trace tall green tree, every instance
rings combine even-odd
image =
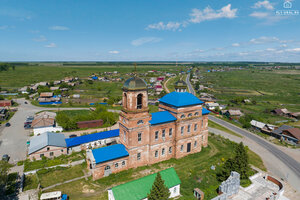
[[[168,188],[164,183],[164,179],[163,181],[159,172],[158,172],[154,182],[152,186],[152,189],[150,190],[150,194],[147,195],[148,200],[167,200],[169,197],[170,193]]]
[[[221,169],[217,174],[217,177],[219,181],[225,181],[230,175],[231,171],[235,171],[239,173],[241,179],[248,179],[249,175],[250,168],[249,164],[249,160],[246,148],[245,147],[242,142],[235,146],[235,154],[233,158],[229,158],[224,164]]]
[[[250,168],[249,164],[249,160],[247,152],[245,147],[242,142],[238,144],[235,151],[235,169],[236,167],[235,171],[237,171],[240,175],[242,180],[243,179],[247,179],[249,176],[248,171],[249,173]]]

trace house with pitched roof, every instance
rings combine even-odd
[[[31,126],[33,129],[33,131],[34,135],[38,135],[47,132],[59,132],[63,131],[63,128],[57,125],[56,121],[55,120],[55,113],[53,114],[49,114],[52,112],[43,112],[37,115],[36,116],[32,122]]]
[[[48,158],[56,157],[67,153],[65,138],[66,137],[62,134],[49,132],[47,132],[37,136],[33,137],[30,141],[30,143],[28,151],[28,155],[31,160],[35,159],[36,160],[40,160],[44,156]]]
[[[152,174],[130,182],[116,186],[108,190],[108,200],[147,200],[147,195],[149,194],[153,184],[156,176],[157,176],[157,173],[153,173],[155,174]],[[169,168],[167,169],[159,172],[165,185],[169,188],[170,195],[169,198],[175,198],[179,196],[180,196],[180,186],[181,182],[174,168]]]
[[[175,85],[175,91],[168,94],[159,99],[159,111],[154,113],[149,113],[148,100],[147,83],[141,78],[134,76],[126,81],[123,86],[122,110],[119,119],[119,144],[109,146],[87,152],[87,159],[88,167],[92,174],[94,179],[98,179],[113,173],[128,169],[155,163],[174,158],[180,158],[191,154],[200,152],[208,144],[208,117],[209,111],[203,107],[203,102],[191,93],[186,92],[186,84]]]

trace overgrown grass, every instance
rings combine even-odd
[[[209,119],[208,125],[209,127],[217,129],[225,132],[238,137],[242,138],[244,136],[241,136],[241,135],[234,132],[228,129],[227,128],[220,125],[210,120]]]
[[[193,154],[180,159],[172,159],[148,166],[139,167],[135,169],[131,169],[105,177],[96,181],[88,180],[81,180],[59,186],[48,191],[60,190],[69,195],[71,199],[98,199],[102,200],[107,199],[107,189],[112,187],[147,175],[170,167],[174,167],[181,181],[181,197],[178,199],[185,200],[194,199],[193,194],[193,189],[197,187],[204,191],[205,195],[205,199],[210,199],[217,196],[217,189],[221,183],[217,181],[216,174],[216,170],[210,170],[211,166],[214,165],[218,169],[226,159],[233,156],[234,149],[236,144],[225,138],[215,135],[209,135],[209,145],[207,148],[203,148],[200,153]],[[253,156],[254,153],[248,151],[250,163],[257,167],[261,167],[262,161],[258,155]],[[249,180],[242,180],[242,185],[249,185]]]
[[[242,110],[247,115],[251,114],[255,119],[263,122],[273,124],[277,121],[288,119],[281,116],[277,116],[270,113],[270,110],[277,108],[286,108],[293,112],[300,112],[299,95],[299,91],[296,89],[300,87],[300,76],[296,73],[287,74],[277,73],[281,70],[276,70],[272,71],[268,70],[252,69],[245,69],[243,70],[235,70],[220,72],[208,73],[204,70],[201,74],[205,77],[201,81],[201,83],[212,88],[213,89],[209,92],[214,94],[217,99],[222,100],[222,104],[229,104],[231,108],[237,108]],[[257,104],[234,104],[230,101],[237,97],[243,97],[249,99]]]
[[[68,180],[78,177],[84,176],[84,174],[83,170],[86,170],[86,163],[83,163],[83,164],[65,168],[66,167],[59,167],[48,169],[44,169],[37,172],[40,182],[42,188],[47,187],[53,185],[57,183],[61,183]]]
[[[28,159],[24,161],[24,170],[25,172],[37,169],[42,169],[42,168],[54,166],[62,164],[67,164],[67,163],[79,160],[85,159],[83,150],[82,152],[73,152],[72,154],[68,155],[62,155],[58,157],[55,157],[51,159],[45,157],[41,160],[31,161]]]
[[[35,189],[37,188],[39,183],[38,178],[36,174],[32,174],[30,175],[26,175],[24,181],[24,191],[28,190]]]

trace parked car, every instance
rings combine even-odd
[[[77,135],[73,134],[68,137],[71,138],[77,137]]]
[[[24,103],[27,104],[28,104],[26,100]]]
[[[33,121],[34,119],[34,117],[32,116],[27,116],[26,120],[29,121]]]
[[[10,127],[12,125],[10,123],[6,123],[5,125],[6,127]]]
[[[10,158],[7,154],[4,154],[2,157],[2,161],[4,161],[8,162]]]
[[[31,124],[24,124],[24,128],[27,129],[31,128]]]

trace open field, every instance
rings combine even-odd
[[[276,70],[272,71],[268,70],[250,69],[246,69],[242,70],[237,70],[209,73],[202,69],[201,75],[205,77],[200,81],[204,84],[212,88],[210,92],[214,94],[221,104],[228,104],[230,105],[228,109],[233,108],[241,109],[244,113],[252,115],[256,119],[268,123],[275,123],[276,121],[287,120],[291,119],[280,116],[273,115],[269,112],[276,108],[286,108],[292,112],[300,112],[300,101],[299,103],[300,94],[299,90],[300,86],[300,77],[298,73],[300,70],[287,71],[292,73],[287,74],[285,70]],[[250,100],[255,103],[247,104],[241,103],[235,104],[230,101],[238,97],[242,97]]]
[[[43,81],[50,81],[59,80],[65,77],[70,76],[76,76],[80,78],[84,77],[88,77],[94,73],[105,72],[110,72],[117,71],[123,73],[134,72],[134,65],[120,65],[116,64],[108,65],[94,64],[94,65],[73,63],[75,64],[67,64],[61,65],[52,63],[43,63],[40,65],[37,64],[33,65],[16,65],[15,70],[11,70],[0,72],[0,86],[3,88],[16,88],[35,83]],[[137,71],[141,73],[146,72],[150,70],[171,71],[175,70],[174,65],[160,65],[154,64],[152,65],[141,65],[137,66]]]
[[[205,192],[205,199],[210,199],[217,195],[217,189],[220,183],[217,181],[216,176],[217,171],[220,167],[220,165],[223,161],[232,156],[235,144],[228,140],[212,134],[209,138],[209,146],[200,152],[177,160],[173,159],[148,166],[141,167],[124,171],[116,174],[111,174],[110,176],[94,181],[90,179],[87,181],[83,179],[68,184],[64,184],[50,190],[51,191],[60,190],[69,195],[71,199],[107,199],[107,189],[112,187],[144,176],[164,169],[170,167],[174,167],[182,183],[181,188],[182,200],[188,200],[193,199],[193,190],[196,186]],[[259,156],[252,152],[248,151],[250,163],[257,167],[264,169],[263,163]],[[211,165],[216,165],[216,171],[210,169]]]

